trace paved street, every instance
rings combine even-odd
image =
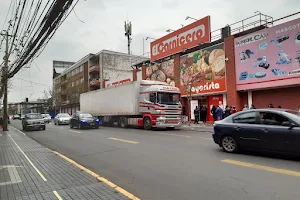
[[[299,186],[300,182],[300,162],[295,158],[283,159],[287,156],[275,156],[271,154],[254,153],[232,154],[225,153],[213,143],[209,129],[205,132],[185,130],[165,131],[147,131],[139,129],[125,129],[105,127],[100,127],[99,129],[87,130],[70,129],[69,126],[55,126],[49,123],[45,131],[34,131],[26,132],[27,135],[51,149],[59,152],[123,188],[144,200],[180,200],[184,199],[193,200],[214,200],[218,199],[227,200],[245,200],[262,199],[267,200],[280,199],[299,200],[300,196]],[[20,120],[14,120],[11,124],[21,130],[21,124]]]

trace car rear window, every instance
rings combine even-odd
[[[296,117],[300,117],[300,112],[298,111],[289,110],[285,112],[298,116]]]
[[[26,116],[30,119],[40,119],[43,117],[39,114],[29,114]]]

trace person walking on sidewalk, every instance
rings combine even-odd
[[[217,119],[216,112],[216,108],[214,104],[211,109],[211,113],[213,117],[213,120],[216,121]]]
[[[232,106],[231,110],[231,114],[233,114],[237,112],[237,111],[235,107],[236,106]]]
[[[199,124],[199,110],[197,105],[194,111],[195,121],[194,122],[195,124]]]
[[[218,120],[222,120],[223,114],[223,110],[219,105],[216,110],[217,121]]]
[[[230,114],[231,116],[231,110],[227,105],[224,112],[225,118],[229,116]]]
[[[205,106],[203,106],[201,110],[202,114],[202,121],[204,125],[206,124],[207,120],[207,107]]]

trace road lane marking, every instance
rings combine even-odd
[[[98,180],[108,185],[127,197],[132,200],[140,200],[140,199],[122,188],[111,182],[105,178],[99,175],[88,169],[77,163],[71,159],[55,151],[51,151],[54,153],[80,169],[84,171],[94,177]]]
[[[117,141],[129,143],[134,144],[139,144],[139,142],[127,140],[122,139],[118,138],[111,138],[113,137],[109,138],[108,139]]]
[[[166,135],[170,136],[174,136],[183,137],[189,138],[192,136],[184,135],[177,134],[165,133],[160,133],[156,132],[155,134]]]
[[[82,133],[79,131],[71,130],[67,130],[74,133]]]
[[[61,196],[56,192],[58,191],[53,191],[54,195],[56,196],[58,200],[63,200]]]
[[[13,128],[17,131],[21,133],[25,136],[26,136],[26,134],[18,129],[12,126],[11,127]]]
[[[234,160],[226,159],[225,160],[221,160],[221,162],[237,165],[241,166],[246,167],[257,169],[258,169],[271,172],[283,174],[287,175],[300,177],[300,172],[288,170],[284,169],[276,168],[260,165],[244,162]]]
[[[11,136],[9,133],[8,135],[20,151],[28,161],[31,165],[36,171],[44,181],[48,181],[47,180],[44,176],[39,170],[32,162],[24,152],[15,141]]]

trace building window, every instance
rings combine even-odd
[[[75,74],[78,74],[80,69],[79,70],[79,66],[78,68],[77,66]]]
[[[83,76],[80,80],[81,85],[83,82],[84,84],[84,80]]]
[[[85,65],[81,65],[80,68],[80,72],[84,71],[83,70],[83,66]]]
[[[74,87],[74,82],[72,82],[72,87]]]

